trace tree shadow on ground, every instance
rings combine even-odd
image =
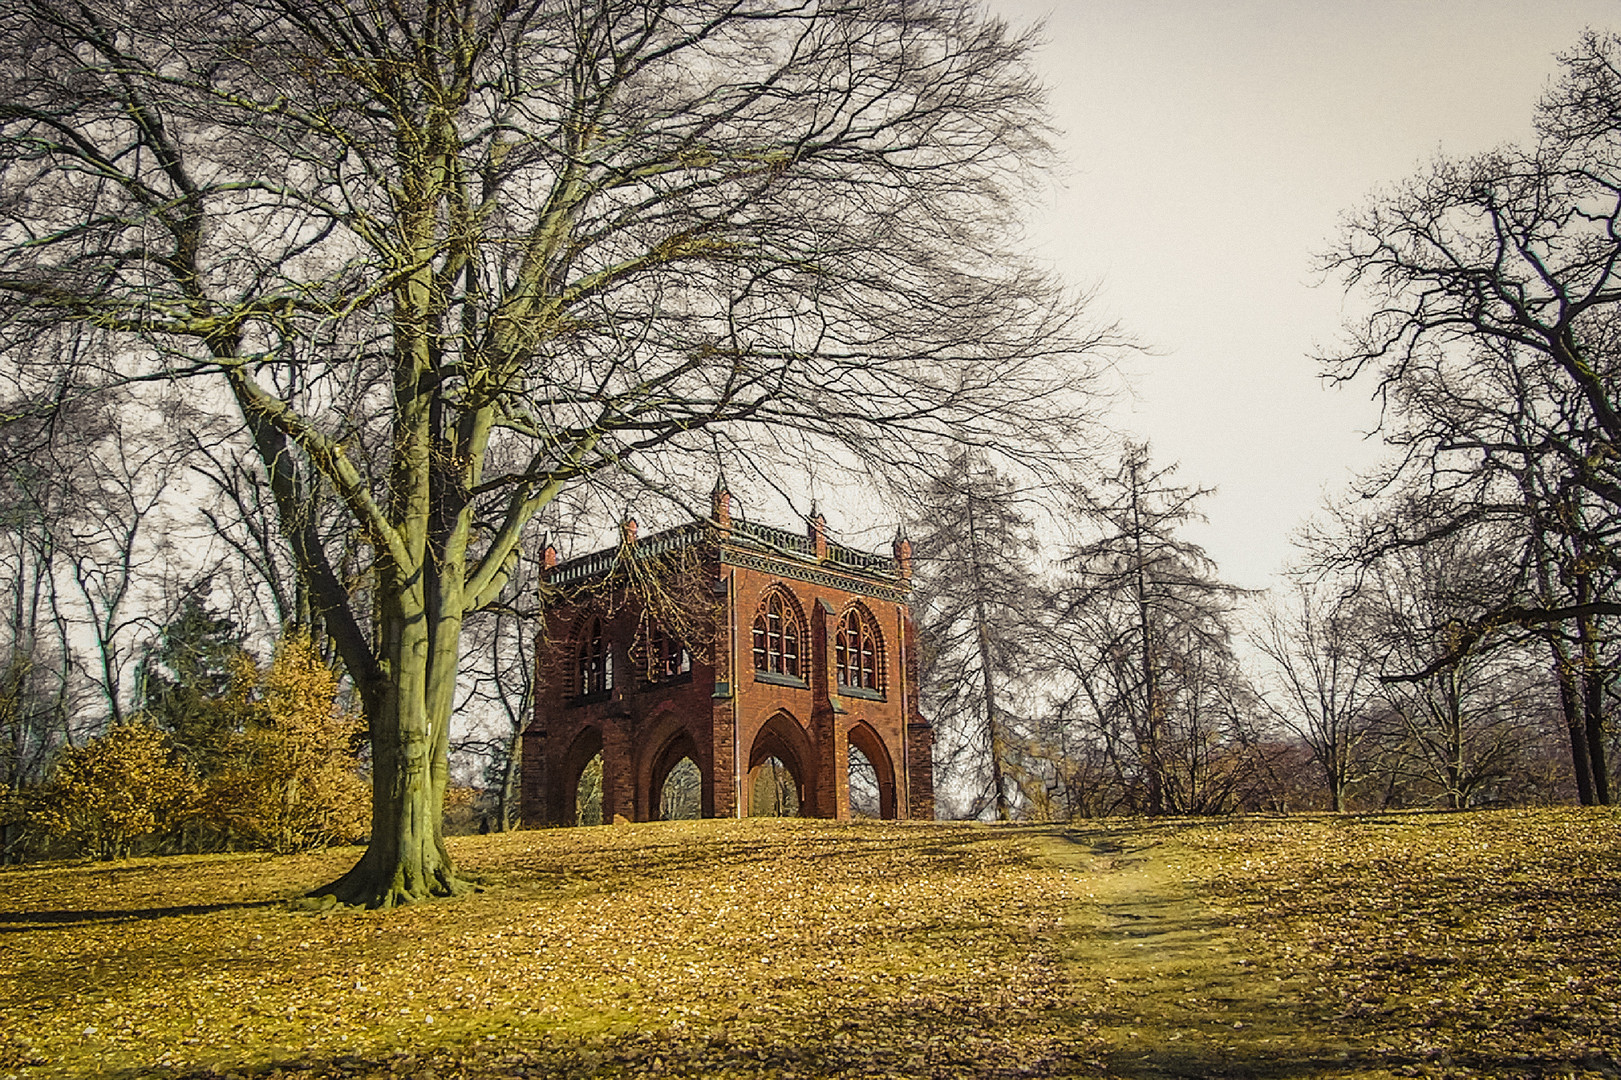
[[[73,909],[14,911],[0,911],[0,934],[31,931],[42,926],[66,927],[125,922],[138,922],[176,917],[204,915],[218,912],[287,907],[292,898],[277,900],[267,900],[141,908],[105,909]]]

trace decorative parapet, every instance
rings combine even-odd
[[[726,530],[713,521],[699,521],[643,537],[637,537],[633,520],[622,526],[622,544],[547,567],[547,582],[556,587],[569,587],[612,572],[621,558],[652,559],[702,543],[716,543],[728,554],[723,556],[728,562],[748,562],[740,556],[751,551],[772,559],[798,565],[793,576],[812,575],[817,567],[832,571],[905,581],[905,567],[893,556],[863,551],[824,540],[819,546],[814,536],[733,518]],[[873,589],[874,595],[905,595],[891,586]],[[818,546],[826,553],[818,559]]]

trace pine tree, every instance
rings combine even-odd
[[[234,667],[242,655],[243,634],[232,619],[215,614],[200,596],[201,589],[192,590],[140,664],[138,680],[140,710],[148,722],[169,733],[173,747],[204,777],[220,769],[232,722],[221,705],[231,685]]]

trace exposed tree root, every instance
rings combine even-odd
[[[428,871],[402,866],[385,868],[380,873],[370,858],[364,858],[338,880],[311,891],[297,905],[305,910],[324,911],[337,908],[383,910],[404,906],[432,899],[456,897],[481,890],[477,885],[456,875],[452,866],[445,864]]]

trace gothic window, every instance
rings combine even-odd
[[[876,691],[880,689],[882,673],[882,643],[875,620],[861,607],[851,609],[842,619],[835,637],[835,664],[837,683],[842,686]]]
[[[577,655],[578,688],[581,696],[604,693],[613,689],[613,652],[611,642],[605,637],[600,619],[592,619],[580,640]]]
[[[763,599],[753,625],[753,649],[755,671],[797,678],[802,678],[800,653],[802,634],[797,610],[781,591],[774,589]]]
[[[691,653],[680,640],[669,634],[657,623],[649,622],[645,631],[646,651],[646,677],[649,682],[669,681],[691,673]]]

